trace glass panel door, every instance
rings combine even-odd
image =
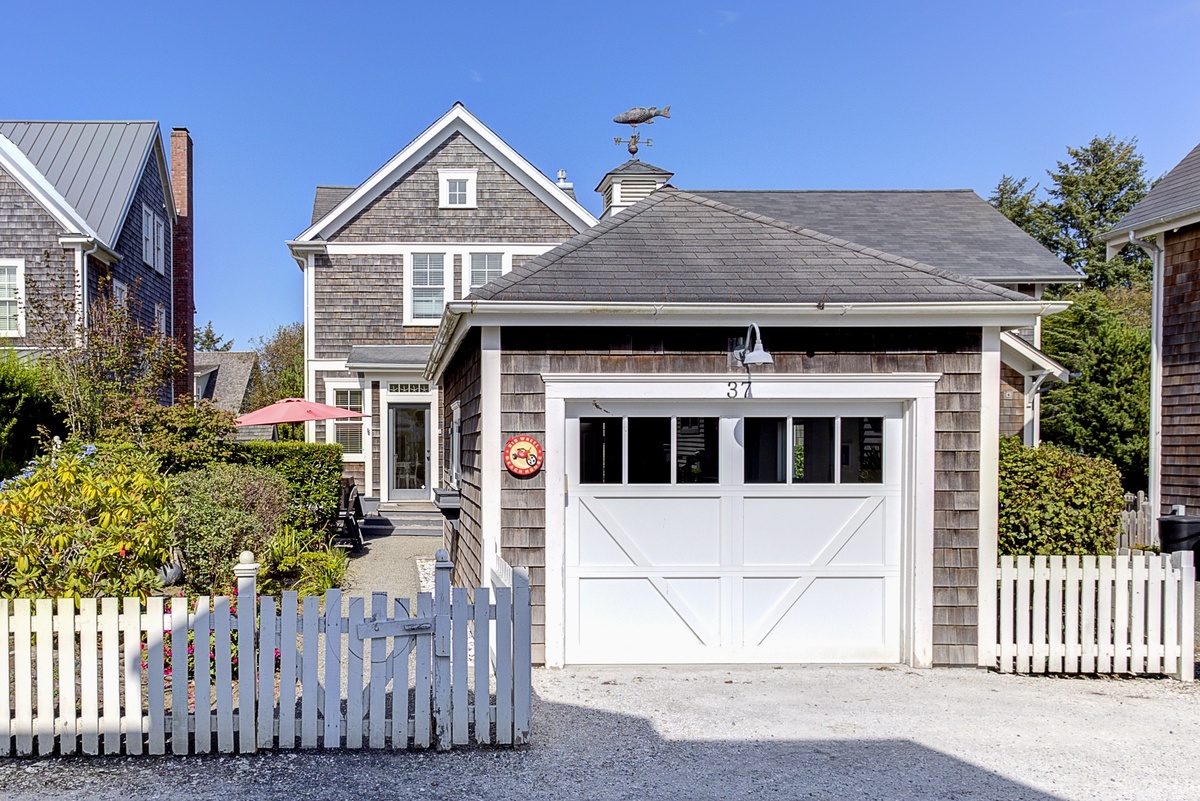
[[[429,495],[428,475],[430,454],[428,426],[429,405],[390,405],[392,446],[391,483],[391,497],[396,498],[423,498]]]

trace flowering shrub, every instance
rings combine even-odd
[[[169,559],[175,518],[165,480],[155,460],[134,448],[107,449],[101,454],[91,445],[79,449],[64,448],[36,458],[16,477],[0,483],[0,597],[59,597],[144,596],[161,588],[157,572]]]

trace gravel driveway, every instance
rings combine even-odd
[[[466,751],[450,753],[276,753],[250,757],[87,759],[0,762],[0,787],[4,798],[155,799],[573,799],[864,798],[875,799],[1186,799],[1199,797],[1200,687],[1162,680],[1020,678],[976,671],[806,667],[680,668],[535,670],[535,744],[523,751]]]

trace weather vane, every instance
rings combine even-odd
[[[619,137],[614,137],[614,144],[618,145],[627,144],[631,157],[636,159],[639,142],[649,146],[653,145],[652,139],[647,138],[642,143],[641,136],[636,130],[638,124],[652,124],[655,117],[671,118],[669,105],[660,109],[656,107],[634,107],[614,117],[613,121],[619,124],[629,124],[634,130],[628,141]]]

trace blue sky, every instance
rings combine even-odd
[[[592,191],[604,172],[627,157],[611,138],[629,132],[610,118],[632,105],[672,105],[672,118],[643,129],[656,141],[640,157],[674,172],[680,188],[973,188],[985,197],[1003,173],[1041,178],[1066,149],[1102,134],[1137,137],[1153,177],[1167,171],[1200,141],[1200,2],[708,2],[347,2],[15,3],[5,10],[5,74],[0,119],[157,119],[165,129],[186,125],[195,139],[197,322],[208,320],[240,346],[302,316],[301,275],[283,245],[309,222],[315,184],[358,184],[458,100],[549,176],[565,168],[584,204],[597,213],[600,199]]]

